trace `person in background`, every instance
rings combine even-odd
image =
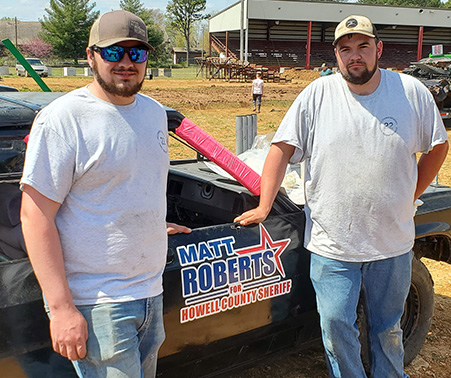
[[[322,63],[321,68],[320,76],[327,76],[333,74],[333,71],[325,64],[327,63]]]
[[[253,80],[252,85],[252,90],[251,90],[253,105],[253,111],[258,111],[256,112],[260,113],[262,96],[263,96],[264,82],[262,79],[262,75],[261,72],[257,72],[256,75],[256,79]]]
[[[447,134],[432,95],[422,83],[410,76],[380,69],[378,63],[383,51],[383,45],[372,22],[366,16],[352,15],[340,22],[335,31],[334,49],[340,73],[316,80],[301,92],[286,114],[274,138],[263,169],[259,206],[235,218],[243,225],[261,222],[267,217],[284,176],[287,164],[305,161],[305,213],[306,217],[304,247],[311,252],[310,275],[316,294],[327,364],[332,378],[367,378],[361,358],[358,328],[356,324],[358,302],[361,297],[366,313],[372,378],[406,378],[403,367],[403,338],[400,323],[411,282],[411,266],[415,233],[414,217],[416,200],[436,176],[448,152]],[[417,163],[416,154],[422,155]]]
[[[53,350],[72,361],[79,377],[119,377],[138,378],[155,376],[158,351],[165,337],[162,310],[162,276],[166,261],[168,233],[191,232],[187,227],[166,223],[166,185],[169,165],[167,135],[167,117],[163,106],[153,99],[139,93],[145,74],[149,46],[146,25],[140,18],[131,13],[121,10],[105,13],[93,23],[90,33],[87,58],[94,75],[93,83],[62,96],[46,107],[37,115],[30,134],[21,186],[23,193],[21,215],[23,232],[29,257],[43,293],[50,319],[50,330]]]

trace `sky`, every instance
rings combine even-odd
[[[0,18],[5,17],[17,17],[18,20],[25,21],[37,21],[47,14],[44,9],[49,7],[49,0],[0,0]],[[206,12],[210,14],[215,13],[239,1],[240,0],[207,0],[207,7]],[[112,10],[116,10],[119,9],[120,0],[91,0],[90,3],[96,2],[96,8],[94,8],[102,13]],[[141,2],[146,8],[159,9],[163,12],[165,11],[168,0],[141,0]]]

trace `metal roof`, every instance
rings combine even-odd
[[[250,19],[256,19],[272,21],[308,21],[328,23],[337,23],[349,15],[354,14],[367,15],[376,24],[399,26],[417,26],[451,28],[451,10],[440,8],[408,7],[395,7],[383,5],[371,5],[351,3],[329,2],[316,2],[293,0],[245,0],[244,5],[245,20]],[[241,15],[241,1],[234,4],[209,19],[209,29],[210,33],[240,29]]]

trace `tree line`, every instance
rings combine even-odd
[[[21,45],[21,49],[25,54],[42,58],[47,58],[52,55],[63,60],[72,60],[76,63],[79,59],[85,55],[85,49],[88,43],[90,27],[99,14],[95,9],[96,3],[89,0],[50,0],[49,7],[45,9],[46,14],[39,20],[42,26],[42,31],[40,35]],[[147,9],[140,0],[120,0],[119,4],[120,8],[135,14],[142,18],[147,26],[150,44],[156,49],[150,53],[150,61],[156,65],[161,65],[171,61],[169,46],[185,46],[187,50],[186,62],[188,62],[190,49],[195,43],[199,33],[199,22],[211,16],[205,14],[206,6],[206,0],[170,0],[167,5],[165,15],[157,9]],[[440,8],[451,8],[451,0],[444,2],[440,0],[357,0],[357,3],[397,6]],[[318,0],[325,1],[349,2],[345,0]]]
[[[96,3],[89,0],[50,0],[49,7],[45,9],[45,14],[40,21],[43,30],[39,35],[24,43],[20,47],[24,54],[41,58],[48,58],[52,56],[62,60],[70,60],[77,64],[79,58],[85,57],[85,49],[88,43],[90,27],[100,14],[95,9]],[[156,49],[150,53],[150,62],[156,65],[167,64],[171,59],[169,47],[179,45],[187,47],[187,62],[189,57],[189,49],[195,42],[198,32],[197,26],[199,22],[209,17],[205,12],[206,6],[206,0],[170,0],[167,6],[165,15],[157,9],[147,9],[140,0],[119,0],[119,8],[135,14],[143,20],[147,26],[149,43]]]

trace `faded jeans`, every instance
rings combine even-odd
[[[362,290],[367,317],[371,378],[403,378],[407,377],[403,370],[403,358],[404,354],[400,321],[404,308],[404,304],[410,288],[412,252],[397,257],[366,263],[344,262],[322,257],[312,253],[310,275],[316,293],[318,310],[320,318],[323,342],[326,354],[326,361],[332,378],[367,378],[360,355],[361,349],[357,324],[357,307]]]
[[[156,371],[158,351],[165,338],[163,325],[162,294],[158,296],[141,300],[119,303],[109,303],[94,305],[76,306],[88,322],[87,357],[73,362],[75,369],[80,377],[87,378],[146,378],[155,377]]]

